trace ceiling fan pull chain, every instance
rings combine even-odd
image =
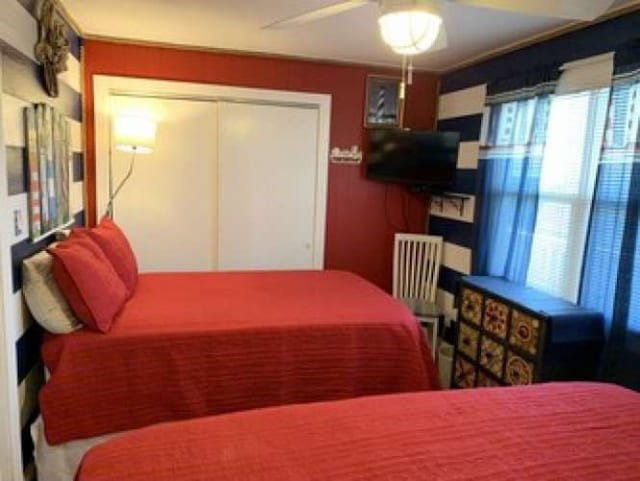
[[[407,56],[403,54],[402,59],[402,63],[401,80],[398,95],[400,100],[404,100],[405,98],[406,77],[407,61]]]
[[[414,70],[412,58],[414,57],[409,57],[409,61],[407,77],[407,83],[408,85],[412,85],[413,79],[413,70]]]

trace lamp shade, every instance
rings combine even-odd
[[[156,126],[154,121],[146,117],[134,116],[118,116],[114,122],[114,142],[117,150],[128,152],[147,153],[152,153],[155,141]]]
[[[428,50],[437,39],[442,21],[437,4],[427,1],[416,1],[412,2],[393,2],[390,7],[384,8],[378,21],[382,38],[396,53],[404,55],[414,55]]]

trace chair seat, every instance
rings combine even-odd
[[[439,317],[441,313],[436,303],[434,302],[430,302],[426,300],[417,298],[399,298],[408,308],[412,310],[416,316],[427,317]]]

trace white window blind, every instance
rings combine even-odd
[[[598,159],[604,132],[608,98],[608,90],[603,89],[592,92],[560,96],[552,100],[548,131],[539,189],[538,209],[527,278],[528,285],[572,301],[576,301]]]
[[[532,246],[531,257],[527,275],[527,284],[556,296],[575,302],[577,298],[590,212],[598,163],[605,130],[610,85],[613,66],[612,56],[607,55],[565,65],[557,90],[563,93],[555,96],[552,101],[539,189],[538,208]]]

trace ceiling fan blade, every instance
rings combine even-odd
[[[373,0],[347,0],[314,10],[280,20],[262,27],[264,29],[278,29],[291,27],[318,20],[345,12],[362,6],[371,2]]]
[[[448,39],[445,25],[443,23],[440,28],[438,35],[434,43],[431,48],[429,48],[427,52],[431,52],[441,50],[447,48],[448,44]]]
[[[596,19],[607,11],[613,4],[615,0],[588,0],[584,1],[572,0],[521,0],[516,2],[512,0],[452,0],[453,3],[483,7],[526,14],[542,16],[563,18],[588,21]]]

